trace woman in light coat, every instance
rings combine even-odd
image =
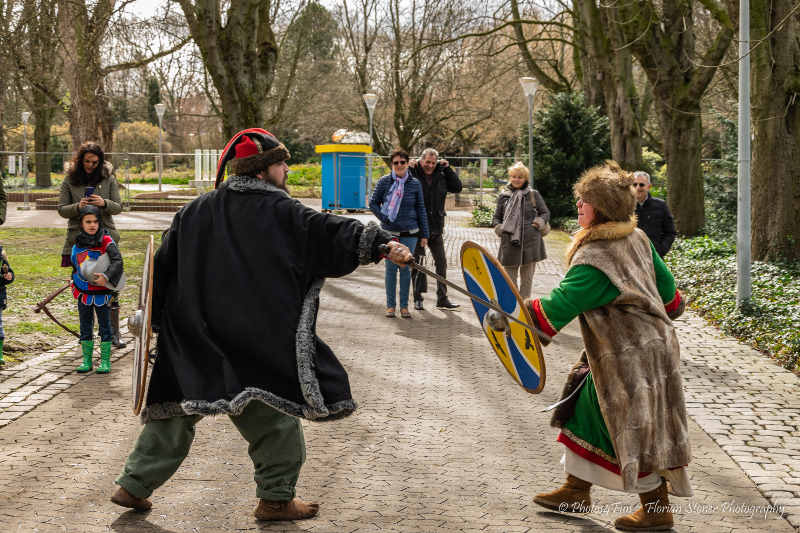
[[[492,223],[496,234],[501,238],[498,259],[518,288],[523,298],[530,298],[536,262],[546,259],[546,251],[542,233],[550,220],[550,212],[539,192],[529,187],[529,171],[520,161],[509,167],[509,182],[507,188],[498,197]]]

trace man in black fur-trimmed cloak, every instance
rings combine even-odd
[[[250,445],[249,452],[255,466],[256,494],[260,500],[254,514],[260,520],[294,520],[315,517],[319,507],[295,496],[295,485],[306,454],[300,417],[310,420],[331,420],[350,415],[357,407],[351,396],[347,374],[329,347],[314,333],[323,278],[345,276],[360,265],[381,260],[380,245],[389,245],[389,259],[404,264],[412,258],[409,250],[376,225],[315,211],[290,198],[286,188],[288,150],[266,130],[254,128],[237,133],[226,146],[219,160],[216,190],[195,199],[178,212],[164,235],[154,263],[153,329],[158,332],[157,355],[149,385],[146,406],[142,413],[143,429],[118,479],[112,502],[142,511],[152,507],[148,497],[174,474],[189,451],[196,423],[205,415],[227,414]],[[226,163],[232,175],[221,185]]]

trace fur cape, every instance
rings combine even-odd
[[[589,265],[601,270],[621,293],[611,304],[585,312],[579,316],[587,360],[593,375],[600,407],[618,459],[625,490],[635,487],[639,472],[652,472],[687,465],[691,457],[685,403],[680,372],[680,350],[678,340],[657,289],[649,239],[637,226],[633,216],[629,222],[608,222],[579,231],[567,254],[570,265]]]
[[[376,244],[388,242],[391,236],[372,223],[366,226],[353,219],[320,213],[290,198],[284,191],[250,176],[232,176],[223,186],[188,203],[175,217],[155,256],[152,323],[158,331],[157,353],[141,421],[191,414],[210,415],[218,414],[239,415],[250,401],[260,401],[286,414],[317,421],[332,420],[349,415],[356,409],[346,372],[329,346],[315,334],[320,292],[325,278],[343,276],[380,257]]]

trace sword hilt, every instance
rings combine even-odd
[[[382,244],[378,246],[378,248],[379,252],[386,258],[388,259],[388,256],[391,250],[388,244]],[[416,263],[414,261],[412,257],[412,260],[405,264],[411,265]]]

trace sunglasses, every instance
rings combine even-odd
[[[634,183],[633,186],[636,187],[643,188],[647,186],[647,184],[643,183]]]
[[[408,161],[404,160],[395,160],[397,161],[392,161],[392,165],[397,166],[407,165],[408,163]]]

